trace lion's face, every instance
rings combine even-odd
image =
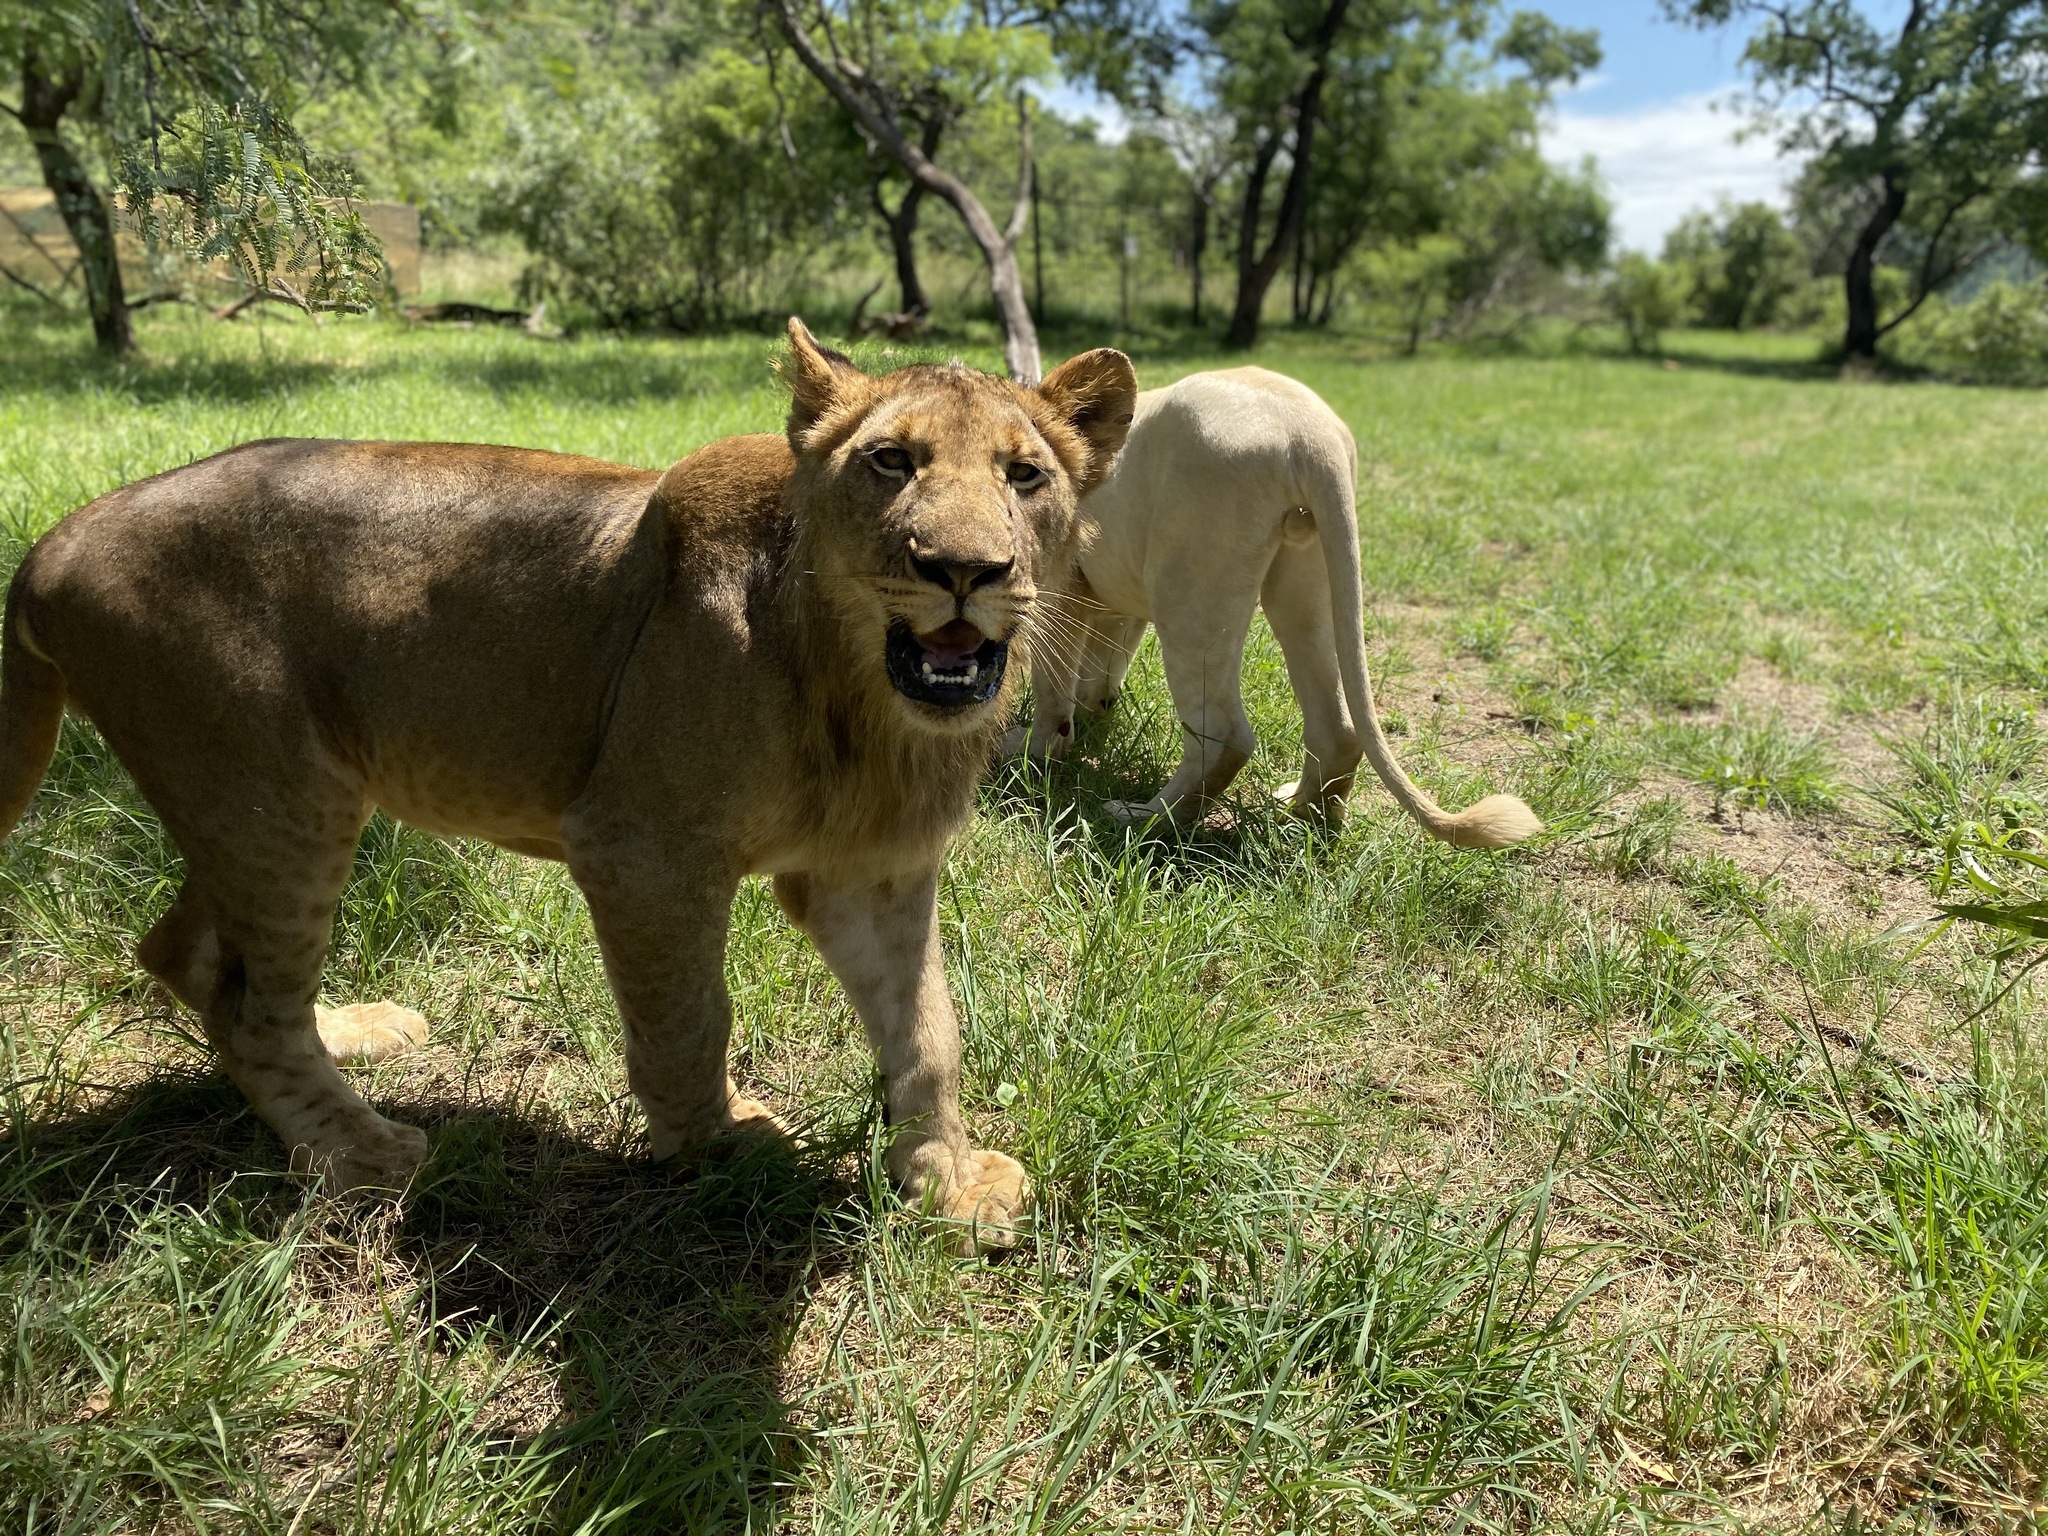
[[[792,320],[790,439],[797,455],[814,573],[861,654],[849,659],[885,682],[910,718],[925,728],[951,732],[986,726],[1008,699],[1010,647],[1046,623],[1039,582],[1071,559],[1078,499],[1106,473],[1129,428],[1137,386],[1128,358],[1106,348],[1069,361],[1033,390],[960,366],[915,366],[875,379],[819,345]]]

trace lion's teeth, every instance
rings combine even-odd
[[[970,661],[966,668],[965,679],[969,684],[977,679],[979,672],[978,662]]]

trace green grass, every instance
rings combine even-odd
[[[2048,1076],[2039,978],[2001,996],[2014,964],[1988,935],[1922,931],[1961,828],[2022,839],[2043,825],[2048,772],[2034,720],[2048,644],[2038,396],[2003,390],[1837,384],[1792,340],[1673,338],[1677,369],[1596,352],[1385,359],[1350,340],[1276,335],[1258,358],[1321,390],[1358,433],[1374,658],[1403,759],[1447,801],[1505,787],[1530,797],[1554,834],[1506,857],[1428,845],[1374,788],[1335,843],[1317,842],[1265,803],[1299,756],[1299,724],[1270,635],[1254,632],[1247,704],[1264,743],[1227,814],[1177,840],[1129,838],[1098,812],[1170,773],[1177,732],[1151,644],[1122,706],[1055,775],[999,774],[951,859],[942,912],[978,1133],[1026,1161],[1046,1198],[1036,1236],[1006,1263],[965,1263],[887,1191],[871,1066],[844,998],[757,883],[732,918],[736,1073],[814,1135],[796,1160],[736,1152],[680,1168],[646,1166],[588,918],[559,869],[375,822],[336,926],[330,997],[395,996],[433,1020],[429,1047],[363,1075],[366,1093],[431,1132],[433,1157],[403,1206],[334,1205],[298,1186],[184,1018],[134,968],[133,945],[175,888],[177,856],[90,728],[70,725],[45,788],[0,864],[0,1527],[38,1532],[1300,1531],[2021,1530],[2037,1521],[2048,1437]],[[716,435],[778,425],[768,337],[543,342],[503,332],[144,315],[145,362],[112,369],[28,309],[0,309],[0,525],[18,549],[92,494],[252,437],[282,433],[495,440],[661,465]],[[1148,384],[1227,361],[1193,340],[1133,343]]]

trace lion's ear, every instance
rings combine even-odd
[[[800,318],[792,316],[788,321],[789,357],[777,361],[776,370],[791,390],[792,400],[787,429],[793,443],[800,448],[811,446],[801,440],[821,421],[846,407],[865,403],[871,392],[871,380],[848,357],[819,343]]]
[[[1089,448],[1090,460],[1076,487],[1084,493],[1106,477],[1128,434],[1132,422],[1138,390],[1134,368],[1128,356],[1114,349],[1101,348],[1076,356],[1053,371],[1038,386],[1038,394],[1080,435]]]

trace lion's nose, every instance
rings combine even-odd
[[[1001,580],[1014,569],[1015,558],[999,561],[958,558],[922,553],[914,543],[909,550],[912,566],[921,578],[958,597]]]

